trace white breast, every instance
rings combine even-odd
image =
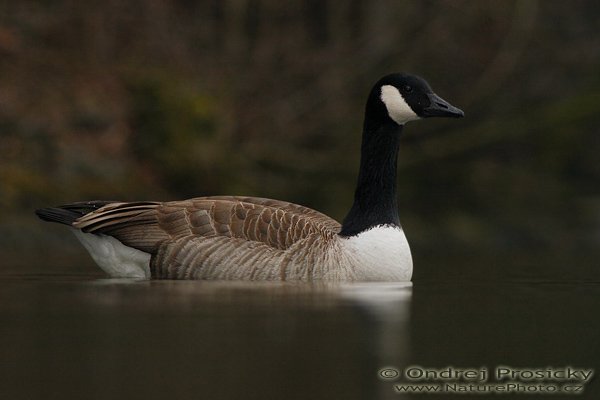
[[[355,279],[367,281],[410,281],[413,269],[411,252],[403,230],[399,227],[385,226],[378,226],[354,236],[341,239],[343,252],[350,258],[355,266]]]

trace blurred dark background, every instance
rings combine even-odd
[[[600,8],[596,1],[414,1],[320,0],[282,2],[271,0],[206,1],[6,1],[0,4],[0,248],[3,273],[94,272],[93,263],[65,229],[36,221],[34,208],[88,199],[163,200],[206,195],[239,194],[283,199],[313,207],[341,220],[351,204],[357,170],[364,103],[371,86],[381,75],[405,70],[425,77],[437,93],[465,111],[466,119],[418,122],[407,125],[399,159],[399,197],[401,219],[414,252],[416,279],[484,279],[599,280],[600,210]]]

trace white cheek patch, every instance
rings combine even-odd
[[[404,99],[397,88],[391,85],[385,85],[381,87],[381,93],[380,98],[385,105],[389,116],[393,121],[400,125],[412,120],[416,120],[420,118],[409,106]]]

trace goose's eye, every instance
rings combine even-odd
[[[408,93],[412,92],[413,88],[409,85],[405,85],[404,87],[404,91]]]

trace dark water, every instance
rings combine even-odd
[[[401,373],[411,364],[431,368],[487,368],[491,372],[498,366],[562,369],[566,366],[597,369],[600,363],[600,288],[599,284],[565,283],[442,284],[418,283],[412,285],[371,283],[327,286],[306,284],[149,281],[115,280],[68,276],[13,276],[0,279],[0,380],[0,399],[162,399],[368,399],[431,398],[426,394],[399,395],[393,385],[408,379],[379,379],[378,370],[392,366]],[[600,381],[592,379],[577,398],[599,398]],[[512,395],[500,398],[576,398],[572,395]],[[449,397],[466,398],[456,394]]]

